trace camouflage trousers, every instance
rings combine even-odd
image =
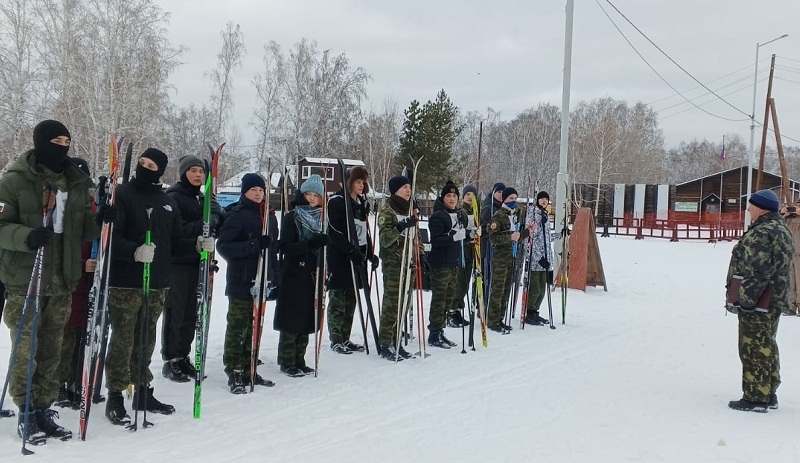
[[[109,391],[123,391],[131,384],[149,385],[154,377],[149,368],[156,342],[156,327],[162,312],[167,289],[149,290],[146,311],[144,305],[143,290],[136,288],[117,288],[111,287],[108,296],[108,307],[111,330],[106,361],[106,386]],[[142,333],[142,324],[147,322],[146,330]]]
[[[287,367],[301,367],[306,365],[305,360],[305,355],[307,347],[309,343],[309,334],[302,334],[290,333],[281,331],[279,336],[278,349],[278,361],[279,365]]]
[[[742,365],[742,384],[743,398],[754,401],[763,402],[768,402],[771,394],[775,394],[780,382],[780,364],[778,348],[776,338],[780,315],[774,311],[766,313],[739,314],[739,334],[738,341],[739,355]]]
[[[495,258],[492,264],[492,270],[491,283],[489,287],[490,294],[489,299],[487,321],[487,326],[491,327],[499,325],[503,320],[504,314],[507,307],[511,289],[511,279],[513,278],[511,262],[506,262],[501,259]]]
[[[446,315],[449,310],[456,307],[460,283],[459,277],[461,268],[452,268],[437,268],[432,271],[431,280],[431,287],[432,295],[429,312],[429,323],[428,328],[432,331],[444,329],[446,320]]]
[[[527,316],[539,310],[540,306],[543,301],[546,294],[547,286],[547,271],[529,271],[528,286],[528,291],[526,311]]]
[[[400,280],[400,266],[390,264],[385,261],[382,263],[383,271],[383,293],[380,317],[379,338],[381,346],[395,345],[397,338],[399,294],[401,285],[405,289],[405,282]],[[410,279],[410,286],[413,291],[414,285],[414,277],[411,269],[409,269],[406,278]],[[413,299],[413,293],[409,296]]]
[[[252,350],[253,322],[253,299],[228,297],[229,301],[223,355],[224,372],[230,376],[234,370],[250,371]]]
[[[78,357],[82,350],[81,344],[86,330],[79,328],[66,328],[64,329],[58,376],[61,383],[69,383],[78,382],[81,374],[78,370],[78,366],[82,364],[83,359]]]
[[[346,289],[331,289],[328,293],[329,300],[328,307],[328,324],[329,338],[332,343],[340,343],[349,340],[350,338],[356,305],[356,300],[355,293],[351,287]]]
[[[33,356],[33,371],[31,383],[31,408],[49,408],[58,396],[59,381],[58,370],[60,360],[64,328],[71,313],[71,294],[51,296],[40,296],[37,333]],[[9,379],[9,393],[14,403],[22,409],[25,403],[29,358],[32,346],[32,337],[34,302],[32,297],[26,309],[26,316],[14,357],[10,358],[11,368]],[[15,339],[25,300],[25,295],[6,293],[6,301],[4,311],[4,322],[9,329],[12,343]]]

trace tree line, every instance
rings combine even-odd
[[[0,0],[0,130],[0,166],[6,165],[28,147],[32,128],[40,119],[53,118],[66,123],[73,135],[72,155],[86,158],[97,173],[107,170],[106,144],[112,133],[126,136],[140,147],[157,146],[173,160],[166,178],[172,178],[178,158],[186,154],[205,154],[205,143],[228,142],[220,173],[223,179],[242,170],[279,171],[285,165],[294,165],[302,157],[342,157],[364,160],[379,191],[412,160],[424,156],[416,183],[421,191],[436,191],[449,179],[460,185],[477,182],[484,192],[497,180],[516,187],[523,197],[538,190],[554,191],[559,159],[561,108],[543,102],[510,117],[492,109],[462,111],[443,90],[410,102],[405,109],[392,99],[368,106],[369,72],[351,63],[345,54],[326,49],[305,37],[286,50],[271,41],[257,51],[263,66],[250,80],[256,96],[247,128],[231,122],[236,103],[234,82],[247,56],[242,28],[229,22],[221,32],[215,66],[203,75],[211,85],[207,99],[183,107],[172,103],[170,77],[180,65],[184,49],[166,40],[169,15],[150,0]],[[679,183],[747,163],[747,147],[740,137],[730,133],[725,140],[726,162],[720,163],[721,141],[692,140],[666,150],[657,114],[649,105],[604,98],[579,102],[571,112],[569,167],[572,181],[592,185],[607,183]],[[800,147],[785,147],[790,175],[800,174]],[[774,152],[767,151],[767,170],[778,171]],[[478,138],[483,141],[478,159]],[[244,138],[255,140],[246,146]]]

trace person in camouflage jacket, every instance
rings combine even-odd
[[[519,218],[519,210],[516,206],[517,192],[513,187],[508,187],[503,190],[503,205],[492,217],[489,227],[489,239],[493,246],[492,259],[493,274],[490,289],[489,303],[487,319],[487,326],[494,331],[501,332],[509,332],[512,328],[503,322],[503,316],[509,300],[511,290],[512,268],[514,263],[513,250],[513,245],[527,239],[530,232],[526,229],[518,230]],[[520,246],[517,252],[522,252],[524,248]]]
[[[412,278],[408,284],[413,284],[413,273],[409,265],[410,257],[406,256],[408,260],[403,262],[403,250],[406,245],[406,240],[414,240],[416,219],[413,213],[409,215],[411,208],[411,186],[407,177],[397,176],[389,180],[390,197],[379,213],[378,218],[380,249],[379,253],[383,268],[383,286],[384,290],[380,318],[380,355],[392,361],[397,361],[412,357],[401,346],[397,349],[398,334],[397,332],[399,317],[403,311],[399,306],[400,288],[406,288],[407,281],[400,278],[403,267],[405,266],[405,279]],[[410,254],[415,250],[410,249]]]
[[[768,408],[777,408],[776,390],[780,383],[780,363],[776,338],[780,314],[789,312],[789,292],[792,258],[795,250],[790,230],[778,213],[779,203],[777,196],[770,190],[760,190],[751,195],[749,209],[753,222],[733,250],[728,271],[728,289],[727,306],[729,311],[738,314],[739,328],[738,345],[739,355],[742,365],[742,382],[743,398],[729,402],[729,407],[736,410],[766,412]]]

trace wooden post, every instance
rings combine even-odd
[[[791,199],[789,187],[788,175],[786,167],[782,144],[774,99],[770,98],[769,105],[774,127],[779,163],[782,177],[781,181],[784,199],[786,204],[791,204]]]
[[[759,164],[756,182],[755,191],[761,189],[762,172],[764,168],[764,163],[766,144],[766,140],[768,128],[768,120],[770,113],[770,104],[775,62],[775,54],[772,54],[768,83],[766,100],[764,122],[762,132],[762,137],[759,160]]]
[[[478,196],[480,196],[480,183],[482,167],[481,166],[482,137],[483,129],[483,121],[481,121],[479,127],[478,153],[477,154],[477,178],[475,187],[478,192]],[[482,200],[479,197],[475,199]]]

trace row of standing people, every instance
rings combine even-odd
[[[21,156],[0,182],[0,248],[0,278],[7,286],[4,320],[13,333],[19,325],[36,249],[45,248],[44,281],[30,395],[29,442],[42,443],[48,436],[68,440],[72,433],[55,422],[54,401],[78,402],[73,373],[79,360],[75,354],[85,315],[85,297],[96,263],[89,255],[89,242],[97,237],[103,222],[114,223],[109,296],[109,317],[112,330],[106,364],[107,418],[116,425],[130,422],[121,392],[136,383],[132,408],[170,415],[175,408],[154,398],[149,366],[155,347],[157,322],[163,311],[162,374],[172,381],[185,382],[196,372],[189,358],[196,322],[196,293],[200,252],[215,250],[214,238],[202,238],[202,186],[206,174],[203,162],[195,156],[184,156],[179,163],[179,180],[165,192],[160,181],[168,162],[166,154],[150,147],[139,156],[133,180],[117,189],[115,205],[97,213],[89,195],[92,186],[87,163],[67,157],[71,137],[66,127],[55,121],[42,121],[34,131],[34,148]],[[283,216],[279,239],[274,211],[265,217],[259,212],[266,195],[265,180],[256,174],[244,175],[240,200],[225,211],[212,201],[212,226],[219,238],[219,252],[228,262],[225,292],[229,302],[223,361],[231,392],[241,393],[250,382],[269,387],[275,383],[260,377],[249,378],[250,346],[254,281],[259,252],[271,246],[282,255],[281,277],[270,276],[270,281],[281,281],[273,327],[280,332],[277,358],[282,372],[293,377],[314,372],[304,361],[309,334],[320,327],[313,310],[313,288],[318,252],[328,245],[328,329],[332,351],[347,355],[365,348],[350,340],[356,303],[354,284],[366,284],[352,274],[353,266],[383,265],[384,290],[379,337],[381,356],[397,361],[411,356],[397,343],[401,260],[406,240],[414,238],[416,219],[412,206],[410,181],[401,175],[389,181],[390,197],[377,218],[380,235],[380,259],[368,234],[368,174],[363,167],[351,168],[348,184],[327,200],[328,230],[324,233],[322,211],[324,192],[321,179],[314,175],[302,185],[292,212]],[[490,208],[497,211],[475,227],[470,202],[477,200],[477,191],[467,185],[461,208],[458,189],[451,182],[442,189],[430,226],[432,247],[430,261],[419,264],[431,267],[434,293],[429,314],[429,344],[442,347],[453,345],[443,334],[446,315],[459,313],[468,286],[474,242],[485,229],[495,252],[492,258],[497,288],[505,288],[510,244],[546,227],[545,212],[519,232],[510,230],[517,219],[516,190],[495,184]],[[32,346],[30,317],[22,326],[9,381],[11,398],[22,411],[19,420],[23,422],[28,366],[26,357]],[[506,289],[495,291],[489,302],[488,327],[503,330],[502,315],[509,294]],[[151,266],[147,313],[143,313],[142,270],[145,262]],[[351,201],[357,244],[350,244],[345,201]],[[49,202],[55,206],[51,224],[40,222]],[[136,335],[138,325],[147,321],[145,338]],[[270,234],[262,235],[262,221],[269,220]],[[144,238],[148,231],[153,235],[149,245]],[[547,194],[539,197],[542,211]]]

